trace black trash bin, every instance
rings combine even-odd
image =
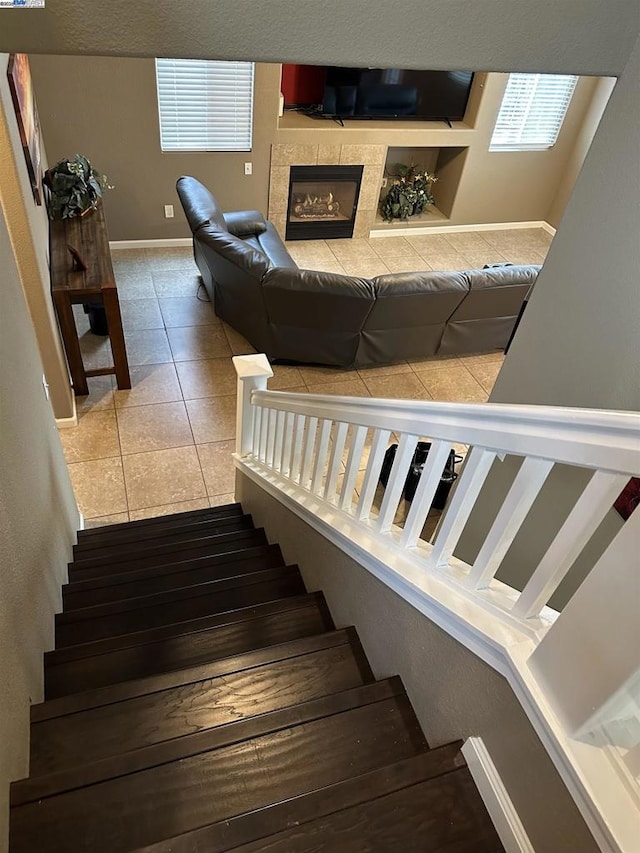
[[[413,499],[432,443],[420,441],[417,444],[405,482],[403,493],[404,499],[410,503]],[[440,510],[444,509],[452,486],[457,478],[455,464],[462,460],[452,449],[443,470],[440,482],[435,493],[432,508]],[[398,445],[393,443],[386,451],[380,476],[380,482],[386,487],[396,453]]]
[[[89,320],[90,330],[93,334],[103,336],[108,335],[108,327],[105,309],[103,303],[89,303],[83,305],[84,311],[88,316]]]

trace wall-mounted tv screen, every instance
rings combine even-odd
[[[338,67],[288,66],[287,76],[283,73],[285,104],[291,103],[296,94],[304,93],[309,113],[320,117],[348,119],[402,119],[459,121],[463,120],[473,79],[473,72],[461,71],[439,71]],[[304,85],[294,89],[296,81],[304,81]],[[315,96],[313,104],[308,101],[310,95]],[[287,86],[292,94],[287,101]],[[306,106],[298,99],[297,106]]]

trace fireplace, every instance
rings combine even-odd
[[[353,234],[357,207],[364,166],[348,166],[328,165],[326,166],[290,166],[289,191],[286,225],[286,240],[351,238]]]

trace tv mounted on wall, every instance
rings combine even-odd
[[[304,80],[305,103],[294,104],[315,117],[339,119],[388,119],[434,121],[458,121],[463,120],[473,79],[473,72],[459,71],[436,71],[368,68],[289,66],[288,76],[283,75],[284,105],[296,103],[292,100],[302,89],[295,90],[295,79]]]

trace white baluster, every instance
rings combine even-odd
[[[357,477],[368,430],[367,427],[359,426],[353,429],[351,437],[349,452],[339,503],[340,508],[350,513],[353,499],[353,493]]]
[[[325,500],[335,502],[336,487],[348,430],[348,423],[341,422],[337,424],[335,432],[330,456],[328,472],[325,485],[324,496]]]
[[[265,462],[268,467],[273,467],[275,440],[276,429],[277,411],[273,409],[268,410],[267,429],[267,438],[266,457]]]
[[[300,483],[306,489],[310,481],[314,458],[313,454],[315,445],[318,420],[315,416],[308,418],[307,429],[305,434],[303,454],[303,462],[302,473]]]
[[[406,518],[400,543],[405,547],[415,547],[422,531],[451,450],[451,443],[442,441],[433,441],[429,450],[425,464],[409,511]]]
[[[275,438],[274,443],[273,468],[277,471],[281,470],[284,437],[285,411],[277,411],[276,420]]]
[[[523,462],[473,565],[468,581],[470,587],[476,589],[486,587],[494,576],[554,464],[552,461],[528,457]]]
[[[314,465],[311,490],[315,493],[319,493],[322,481],[327,454],[332,424],[331,420],[323,419],[321,426],[320,435]]]
[[[302,450],[305,431],[305,423],[306,419],[304,415],[295,414],[295,425],[294,429],[295,435],[292,448],[292,453],[290,469],[290,477],[294,482],[299,482],[300,478],[302,459]]]
[[[381,533],[388,532],[391,528],[398,506],[418,439],[417,435],[402,434],[398,446],[386,486],[377,521],[377,526]]]
[[[516,615],[526,618],[538,615],[558,586],[628,481],[628,476],[608,472],[598,471],[593,476],[551,544],[511,611]]]
[[[427,562],[427,567],[442,567],[448,564],[468,519],[497,453],[478,447],[473,447],[467,456],[463,470],[445,515],[437,531],[433,548]]]
[[[373,439],[360,497],[357,505],[356,518],[363,520],[369,518],[384,458],[385,453],[391,432],[387,430],[378,429],[374,430]]]
[[[254,390],[263,390],[267,388],[267,379],[273,376],[273,372],[265,355],[259,354],[245,356],[237,356],[232,359],[237,375],[236,445],[236,453],[241,456],[246,456],[251,452],[254,430],[255,407],[251,403],[251,395]]]
[[[280,465],[280,471],[285,476],[290,477],[293,431],[295,415],[291,412],[287,412],[285,422],[283,447]]]
[[[261,422],[260,445],[259,457],[261,461],[266,463],[267,451],[267,441],[270,410],[263,408]]]

